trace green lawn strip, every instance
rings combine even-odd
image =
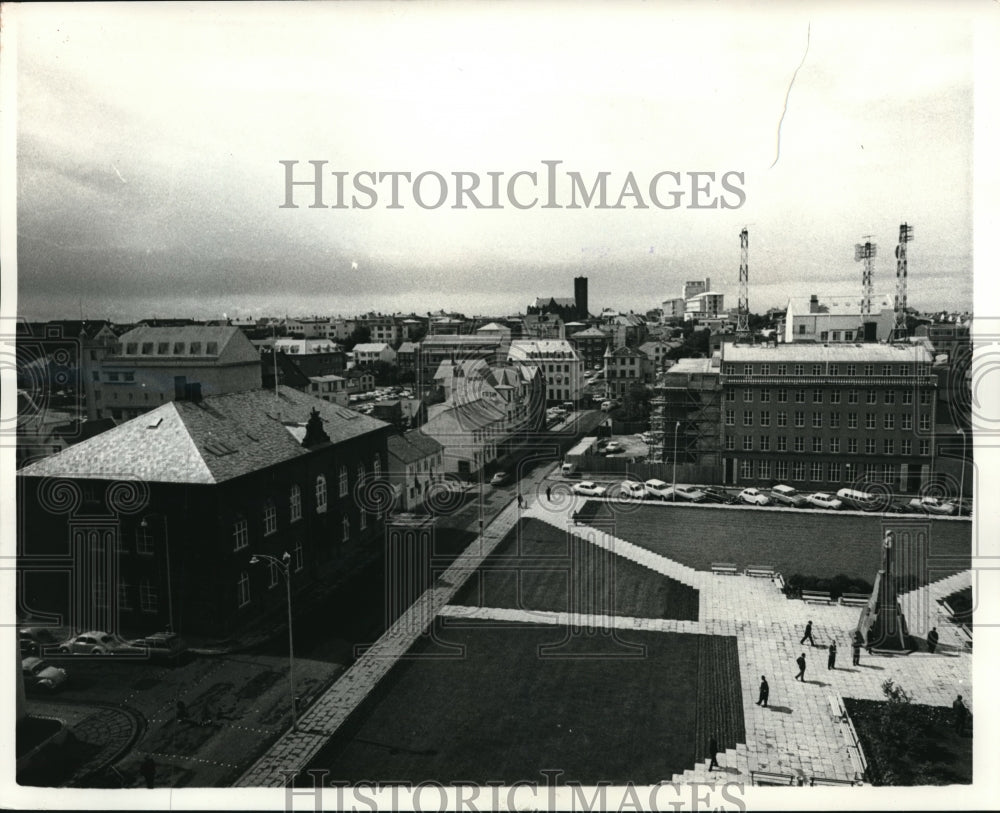
[[[595,614],[609,614],[698,621],[698,591],[690,587],[539,520],[528,519],[522,521],[510,531],[494,552],[456,595],[451,603],[458,605]]]
[[[868,763],[868,779],[875,785],[927,785],[970,784],[972,780],[973,742],[971,734],[960,736],[955,728],[952,708],[909,703],[896,709],[896,715],[887,723],[884,717],[887,702],[844,698],[845,707],[855,727]]]
[[[562,780],[655,783],[691,767],[696,749],[695,701],[699,679],[723,687],[738,699],[739,685],[724,677],[701,676],[698,671],[719,668],[699,655],[705,636],[631,631],[620,633],[617,641],[599,632],[567,639],[552,655],[540,656],[538,648],[560,642],[567,629],[527,625],[499,628],[486,622],[464,622],[462,627],[442,626],[439,618],[435,633],[443,640],[466,646],[462,658],[402,660],[369,698],[354,713],[310,767],[329,769],[328,782],[378,778],[382,781],[542,781],[541,769],[563,770]],[[642,657],[628,657],[621,640],[646,647]],[[432,641],[417,649],[424,654],[441,650]],[[720,730],[719,734],[727,743],[734,735]],[[735,662],[725,667],[726,675],[736,668]],[[727,658],[737,656],[734,644]]]

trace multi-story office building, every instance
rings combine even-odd
[[[907,344],[861,344],[829,346],[799,343],[772,345],[724,344],[722,352],[722,451],[724,483],[735,485],[766,484],[771,481],[784,481],[798,488],[830,490],[861,481],[884,483],[897,491],[912,492],[932,480],[934,467],[934,434],[937,378],[931,374],[931,357],[925,348]]]
[[[546,397],[548,402],[579,401],[584,384],[583,373],[583,361],[568,340],[515,340],[511,344],[507,360],[515,363],[536,366],[542,371],[546,385]]]
[[[654,381],[654,370],[652,362],[643,351],[629,347],[618,347],[612,350],[609,346],[604,356],[604,371],[607,397],[622,398],[634,387],[649,387]]]
[[[602,369],[605,351],[610,344],[610,335],[595,327],[590,327],[566,337],[568,342],[574,347],[580,356],[586,370]]]

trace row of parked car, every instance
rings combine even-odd
[[[55,691],[67,682],[68,675],[65,669],[51,665],[42,655],[106,655],[154,661],[173,665],[182,662],[189,654],[186,643],[176,634],[167,632],[154,634],[141,638],[125,640],[101,631],[88,631],[64,638],[54,635],[50,629],[38,627],[23,627],[18,631],[23,675],[26,690]]]
[[[618,486],[618,498],[638,500],[647,499],[701,503],[740,504],[759,506],[775,505],[799,508],[817,508],[833,510],[844,508],[859,510],[901,513],[928,513],[940,515],[952,515],[970,512],[970,508],[931,496],[913,498],[907,503],[890,502],[887,506],[885,500],[866,492],[847,488],[839,490],[836,495],[825,492],[803,494],[791,486],[780,484],[766,490],[748,487],[735,494],[716,486],[671,485],[661,480],[652,479],[644,482],[624,481]],[[591,481],[582,481],[572,486],[572,493],[583,496],[606,497],[608,488]]]

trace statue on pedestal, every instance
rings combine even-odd
[[[863,640],[868,651],[897,653],[913,651],[915,647],[910,640],[905,619],[900,608],[896,591],[896,575],[893,571],[893,546],[894,536],[892,531],[887,531],[883,540],[881,567],[877,574],[871,597],[861,613],[855,634]]]

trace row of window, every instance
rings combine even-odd
[[[815,404],[824,404],[824,389],[815,387],[811,393],[811,402]],[[777,403],[786,403],[789,399],[789,389],[779,387],[775,392]],[[883,391],[883,404],[896,404],[896,390],[888,389]],[[847,403],[852,404],[860,403],[860,389],[849,389],[847,393]],[[800,388],[793,391],[794,403],[806,403],[807,389]],[[913,389],[901,390],[901,402],[904,406],[913,404]],[[840,404],[842,400],[842,390],[835,389],[828,392],[830,404]],[[924,388],[920,393],[920,404],[926,406],[932,403],[932,391]],[[865,391],[865,403],[876,404],[878,400],[878,390],[870,389]],[[754,402],[754,388],[745,388],[743,392],[743,403]],[[759,390],[758,396],[761,403],[771,402],[771,390]],[[726,400],[731,402],[736,400],[736,392],[734,388],[726,388]]]
[[[147,356],[156,355],[202,355],[203,342],[199,341],[193,341],[188,343],[182,342],[173,342],[171,351],[171,342],[142,342],[141,347],[141,355]],[[208,355],[218,355],[218,341],[209,341],[204,343],[204,353]],[[140,355],[139,343],[129,342],[124,345],[125,355]],[[118,345],[115,350],[118,355],[122,355],[122,346]]]
[[[861,374],[865,376],[875,376],[877,368],[881,376],[897,375],[902,376],[911,375],[914,368],[912,363],[894,365],[890,364],[877,365],[873,363],[860,364]],[[810,374],[816,376],[824,375],[835,376],[843,374],[850,377],[858,375],[859,365],[852,363],[843,364],[835,363],[828,364],[814,363],[809,366]],[[807,364],[797,363],[791,365],[784,363],[775,364],[776,375],[781,376],[788,375],[790,367],[794,376],[802,376],[806,374]],[[744,363],[742,375],[771,375],[772,365],[768,363]],[[737,363],[727,363],[723,373],[731,375],[737,374],[738,367]],[[916,367],[918,375],[929,375],[929,365],[920,362]]]
[[[896,413],[883,413],[882,418],[882,428],[886,430],[896,430]],[[899,428],[904,431],[913,429],[913,414],[904,413],[899,416]],[[864,413],[864,429],[869,430],[877,430],[878,422],[876,413]],[[931,417],[929,413],[921,413],[918,418],[919,430],[926,432],[931,430]],[[846,415],[847,421],[845,426],[849,429],[859,429],[859,413],[849,411]],[[820,429],[824,427],[824,416],[822,412],[811,413],[810,422],[811,428]],[[806,425],[806,414],[802,411],[795,411],[792,416],[794,427],[803,429]],[[841,429],[842,414],[837,411],[828,414],[830,429]],[[789,425],[787,412],[779,411],[775,413],[775,426],[785,427]],[[771,413],[767,411],[760,411],[757,418],[761,427],[771,427]],[[742,427],[754,427],[754,413],[750,410],[743,411]],[[736,426],[735,410],[727,409],[724,415],[725,426]]]
[[[791,451],[798,452],[827,453],[838,454],[842,452],[841,438],[835,437],[825,440],[820,437],[812,437],[808,447],[804,436],[793,436]],[[857,438],[850,437],[845,440],[843,451],[848,454],[859,454],[859,442]],[[897,446],[894,439],[882,439],[881,454],[892,455],[896,454]],[[879,453],[876,438],[865,438],[863,448],[864,454],[870,455]],[[908,456],[913,454],[913,445],[911,440],[902,438],[898,447],[900,456]],[[788,436],[778,435],[774,451],[779,452],[789,452]],[[758,438],[758,451],[771,452],[771,438],[765,435]],[[748,435],[742,438],[742,451],[755,451],[754,436]],[[924,456],[930,455],[930,440],[919,440],[918,445],[918,454]],[[736,451],[736,440],[734,436],[726,436],[725,449],[729,451]]]
[[[841,482],[843,470],[850,477],[863,471],[864,477],[868,482],[878,482],[893,483],[897,482],[901,474],[899,466],[894,464],[860,464],[854,467],[846,466],[842,468],[842,463],[831,463],[795,461],[790,463],[786,461],[763,461],[741,460],[739,467],[739,475],[741,479],[768,479],[821,482]]]
[[[158,612],[158,591],[155,585],[148,580],[141,580],[138,586],[139,607],[142,612],[153,613]],[[119,581],[117,589],[117,605],[119,610],[128,611],[135,610],[133,586],[126,582]],[[94,605],[98,607],[108,607],[107,581],[100,579],[96,579],[93,584],[93,595]]]

